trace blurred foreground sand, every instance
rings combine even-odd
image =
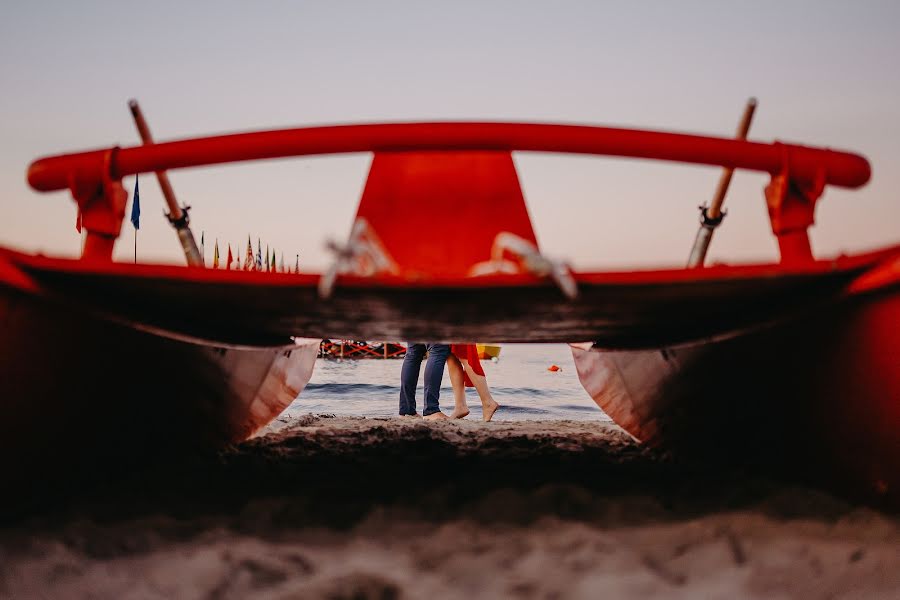
[[[0,531],[0,597],[119,598],[521,598],[673,597],[678,598],[900,598],[900,520],[814,490],[706,464],[684,464],[636,445],[624,432],[607,423],[552,421],[483,424],[475,421],[431,423],[415,420],[307,416],[274,424],[264,436],[214,456],[186,457],[183,463],[119,474],[7,524]]]

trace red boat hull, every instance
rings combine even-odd
[[[805,315],[724,339],[655,350],[629,351],[605,351],[572,345],[576,366],[584,387],[601,408],[632,435],[645,442],[747,463],[792,470],[894,506],[900,505],[900,291],[896,287],[849,298],[833,305],[811,309]]]
[[[32,163],[27,178],[35,191],[69,190],[77,204],[87,233],[82,262],[9,255],[18,289],[45,290],[83,310],[103,311],[94,321],[69,321],[59,307],[47,316],[30,311],[23,328],[12,327],[4,342],[30,345],[18,367],[37,380],[47,371],[45,337],[61,327],[67,341],[52,359],[57,363],[79,351],[78,360],[50,382],[31,383],[40,393],[19,398],[54,404],[79,377],[90,383],[78,397],[101,420],[123,402],[121,390],[137,390],[135,362],[160,361],[149,392],[133,392],[150,403],[170,388],[192,402],[129,410],[153,422],[176,414],[178,435],[190,438],[192,423],[203,422],[203,435],[214,440],[240,439],[262,421],[248,417],[246,397],[233,398],[226,370],[207,348],[179,344],[110,324],[122,322],[229,344],[264,345],[287,334],[337,339],[538,342],[588,340],[610,353],[574,350],[586,390],[624,427],[648,442],[769,461],[790,458],[792,463],[831,473],[836,467],[880,495],[897,495],[898,344],[900,247],[854,257],[815,261],[807,232],[827,186],[860,187],[870,179],[869,162],[860,155],[820,148],[614,128],[513,123],[393,123],[252,132],[46,157]],[[767,173],[772,177],[762,193],[780,255],[780,264],[617,273],[579,273],[540,253],[516,172],[512,151],[581,153],[687,162]],[[375,153],[354,224],[326,277],[112,264],[113,247],[125,216],[127,194],[121,178],[134,174],[249,160],[364,151]]]
[[[757,460],[784,461],[830,473],[836,466],[860,488],[886,495],[897,494],[900,393],[900,304],[897,247],[879,252],[789,268],[772,265],[686,270],[575,274],[582,295],[567,301],[553,286],[525,276],[451,279],[440,283],[390,279],[346,279],[329,300],[318,297],[316,276],[90,263],[6,253],[0,307],[3,341],[0,378],[7,416],[0,437],[6,451],[26,448],[29,459],[47,451],[52,462],[74,448],[86,455],[127,448],[144,453],[192,445],[210,447],[244,439],[277,415],[297,396],[311,373],[317,345],[299,353],[272,341],[285,334],[336,337],[335,332],[364,333],[368,339],[434,339],[458,342],[485,337],[501,341],[600,340],[608,352],[574,350],[579,373],[588,392],[613,419],[642,441]]]
[[[54,474],[92,471],[115,460],[132,461],[170,455],[191,449],[210,449],[248,438],[282,412],[302,391],[314,368],[318,341],[271,347],[242,347],[219,345],[138,329],[125,323],[117,323],[20,290],[0,287],[0,391],[4,412],[0,425],[0,461],[6,482],[34,483],[44,478],[45,468],[51,466]]]

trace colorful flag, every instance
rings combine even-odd
[[[214,270],[219,268],[219,251],[218,247],[217,238],[215,240],[214,250],[213,265]]]
[[[263,266],[262,262],[261,249],[261,243],[258,237],[258,247],[256,257],[256,270],[261,271]]]
[[[135,183],[132,206],[131,215],[130,219],[136,231],[140,228],[140,216],[141,212],[140,208],[139,191],[139,183],[138,178],[136,175]]]
[[[231,270],[233,261],[233,257],[231,248],[229,242],[228,247],[228,251],[226,265],[226,270]]]
[[[254,260],[252,245],[248,234],[248,242],[244,264],[243,268],[246,272],[246,270],[251,270]]]

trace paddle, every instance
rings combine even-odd
[[[170,212],[166,216],[176,231],[182,246],[187,262],[191,266],[204,267],[203,261],[189,225],[189,206],[179,207],[166,170],[156,171],[157,179]],[[129,106],[142,141],[145,146],[154,144],[148,125],[136,100],[129,100]]]
[[[709,207],[703,206],[699,207],[701,213],[700,224],[690,255],[687,266],[688,268],[703,267],[708,248],[715,229],[720,224],[726,213],[721,210],[735,168],[727,167],[722,171],[716,191]],[[756,98],[749,98],[744,113],[737,130],[736,140],[746,140],[747,136],[757,103]]]

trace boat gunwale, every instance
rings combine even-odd
[[[728,265],[712,265],[701,269],[679,268],[653,268],[609,271],[572,271],[576,283],[594,286],[647,285],[737,280],[792,276],[816,276],[840,270],[867,270],[885,262],[900,257],[900,244],[868,252],[820,259],[805,264],[751,263]],[[261,287],[305,287],[318,285],[321,273],[292,273],[260,272],[231,269],[207,269],[171,264],[160,264],[87,261],[81,259],[27,254],[0,247],[0,261],[11,263],[35,277],[42,272],[61,272],[91,276],[124,276],[135,279],[165,279],[180,281],[249,285]],[[554,287],[547,279],[526,273],[513,274],[495,274],[473,277],[431,277],[413,278],[386,274],[370,277],[343,275],[339,277],[341,287],[360,288],[414,288],[533,287]]]

